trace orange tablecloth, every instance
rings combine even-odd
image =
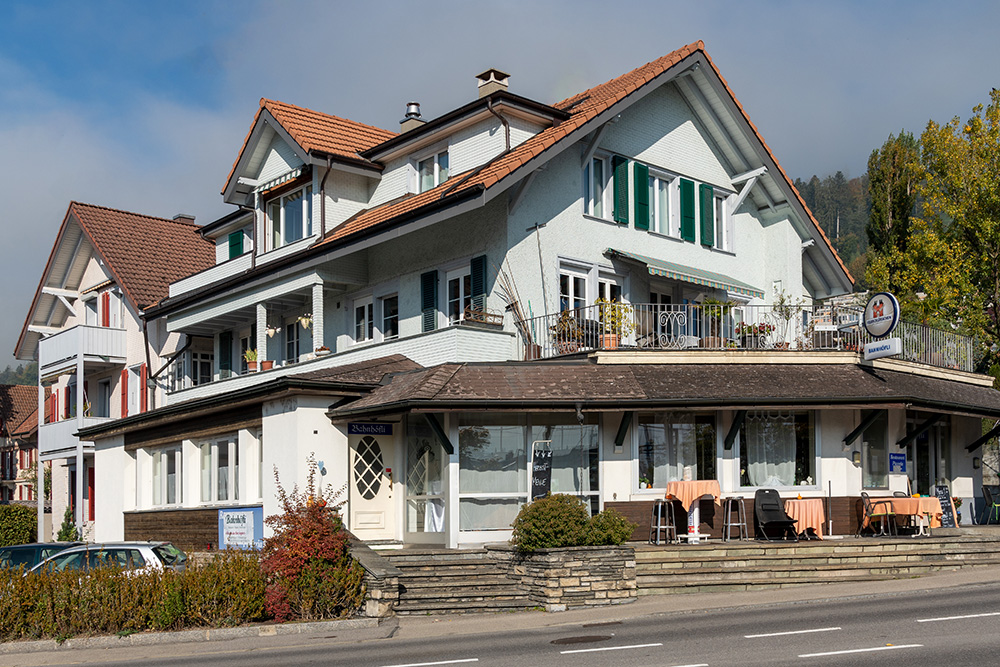
[[[784,502],[786,513],[796,521],[796,532],[800,534],[808,528],[812,528],[818,537],[822,538],[825,519],[824,500],[820,498],[813,498],[809,499],[786,499]]]
[[[718,480],[695,480],[691,481],[684,481],[668,482],[666,489],[666,496],[675,498],[679,500],[686,511],[690,511],[692,503],[703,496],[710,495],[713,497],[714,501],[718,501],[721,495],[720,486]]]
[[[871,498],[873,503],[889,502],[895,515],[910,515],[914,516],[925,515],[929,517],[929,528],[937,528],[941,526],[942,509],[938,497],[888,497],[884,498]]]

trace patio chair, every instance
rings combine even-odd
[[[984,508],[979,520],[980,524],[984,525],[989,523],[991,518],[1000,519],[1000,504],[990,491],[989,487],[985,486],[982,487],[984,500]],[[986,518],[985,522],[982,520]]]
[[[758,539],[762,537],[769,541],[783,540],[790,536],[792,540],[798,541],[795,529],[796,522],[787,515],[778,492],[774,489],[758,489],[755,494],[754,501],[754,513],[755,535]],[[774,538],[768,532],[777,530],[778,537]]]
[[[876,501],[872,501],[867,492],[861,492],[864,510],[864,518],[859,524],[857,536],[860,537],[864,526],[867,522],[867,527],[872,529],[873,535],[890,535],[896,533],[895,526],[895,515],[891,503],[885,500]],[[873,526],[876,519],[880,524],[879,532],[875,533]],[[888,533],[886,528],[888,524]]]

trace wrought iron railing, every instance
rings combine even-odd
[[[584,351],[618,349],[684,350],[689,349],[727,350],[832,350],[861,351],[865,344],[874,340],[860,325],[861,309],[828,306],[696,304],[671,305],[605,303],[527,319],[517,323],[522,359],[539,359]],[[902,339],[902,358],[939,367],[971,371],[973,367],[973,338],[913,323],[901,322],[894,335]]]

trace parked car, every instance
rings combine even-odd
[[[112,566],[134,571],[148,571],[170,569],[177,571],[185,570],[187,558],[186,554],[170,542],[114,542],[116,543],[85,544],[73,547],[51,556],[32,568],[29,573],[45,570],[57,571],[70,570],[87,570],[91,568]]]
[[[54,543],[32,543],[0,547],[0,569],[15,569],[22,568],[27,570],[32,568],[42,561],[66,549],[83,544],[80,542],[58,542]]]

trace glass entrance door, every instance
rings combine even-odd
[[[406,501],[405,506],[406,542],[445,542],[445,501],[442,481],[445,457],[443,449],[428,425],[422,419],[413,418],[406,421]]]
[[[931,495],[936,484],[950,485],[950,423],[945,417],[932,426],[907,446],[907,469],[912,492],[924,495]],[[908,431],[917,428],[928,416],[910,417],[907,421]]]

